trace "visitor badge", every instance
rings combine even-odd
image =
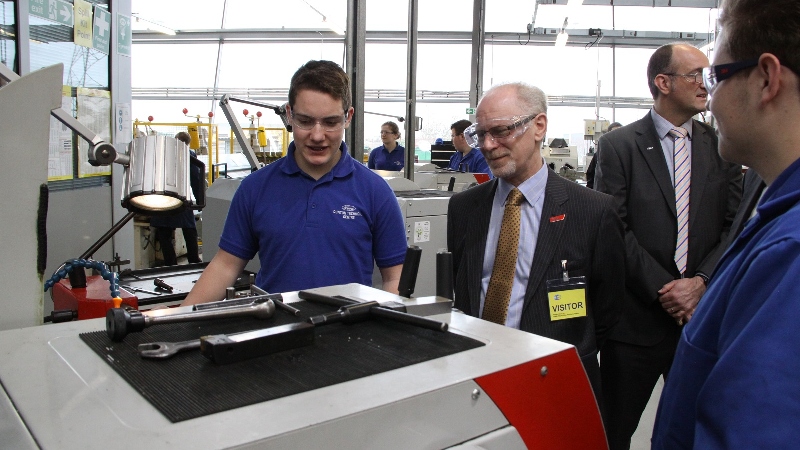
[[[586,280],[584,276],[576,277],[569,277],[566,267],[566,260],[562,260],[562,267],[563,271],[561,279],[547,280],[547,286],[549,305],[550,321],[562,320],[580,317],[585,317],[587,308],[586,299]]]

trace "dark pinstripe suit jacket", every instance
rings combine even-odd
[[[520,242],[520,245],[536,246],[523,306],[520,329],[575,345],[582,357],[594,354],[617,321],[620,314],[624,292],[624,262],[622,225],[617,215],[611,198],[564,179],[549,169],[537,242]],[[448,210],[448,248],[453,253],[455,276],[455,306],[467,314],[479,317],[482,270],[493,197],[498,182],[496,179],[455,195],[450,199]],[[568,260],[569,276],[586,276],[588,285],[587,300],[588,308],[587,317],[554,321],[550,320],[546,281],[561,278],[561,260]],[[551,222],[549,218],[564,215],[564,219]]]
[[[613,196],[620,216],[625,226],[625,246],[627,258],[627,288],[623,315],[610,338],[627,343],[646,346],[658,344],[668,331],[677,327],[676,323],[660,306],[657,292],[662,286],[680,275],[674,262],[674,254],[677,236],[677,220],[674,188],[650,112],[644,118],[602,137],[598,145],[595,189]],[[691,163],[692,167],[690,200],[689,243],[686,277],[694,276],[698,271],[710,276],[724,249],[724,243],[741,198],[741,167],[722,160],[717,151],[717,138],[713,128],[693,120]]]

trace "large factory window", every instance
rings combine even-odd
[[[12,70],[18,71],[17,62],[16,35],[15,7],[16,3],[14,1],[2,0],[0,3],[0,62]]]
[[[109,47],[111,23],[108,0],[74,0],[72,7],[62,2],[29,1],[30,41],[30,70],[33,71],[59,63],[64,64],[62,99],[62,108],[68,111],[91,130],[107,141],[111,141],[110,121],[111,115]],[[92,185],[108,183],[109,167],[93,167],[86,162],[88,145],[55,119],[51,119],[48,177],[53,189],[77,187],[73,181],[77,178],[90,179],[77,185]]]

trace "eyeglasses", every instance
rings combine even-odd
[[[735,74],[745,69],[756,66],[759,60],[757,59],[751,59],[753,60],[742,61],[724,64],[716,65],[703,69],[702,73],[704,85],[708,95],[712,95],[712,92],[715,90],[719,83],[731,77]]]
[[[388,131],[382,130],[380,132],[381,135],[387,135],[392,134],[390,135],[396,134],[392,131]]]
[[[320,124],[323,130],[327,132],[333,132],[342,130],[348,115],[345,114],[341,116],[332,116],[319,119],[301,114],[296,114],[292,111],[293,124],[296,128],[304,130],[310,130],[314,128],[316,124]]]
[[[508,125],[500,125],[491,127],[487,130],[483,129],[478,129],[479,123],[473,124],[466,129],[463,134],[468,145],[472,147],[480,148],[483,144],[487,134],[493,142],[500,140],[510,141],[523,134],[528,129],[530,121],[542,113],[538,113],[523,117],[518,116],[502,119],[493,119],[489,121],[493,123],[510,121],[514,122]]]
[[[702,72],[695,72],[693,73],[685,74],[669,73],[665,73],[664,75],[673,76],[677,76],[684,77],[688,81],[693,82],[699,84],[703,83],[703,77]]]

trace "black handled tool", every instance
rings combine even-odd
[[[417,246],[409,246],[406,253],[398,286],[399,295],[409,299],[414,292],[419,268],[422,250]]]
[[[351,322],[377,317],[388,319],[424,328],[440,331],[447,331],[449,326],[446,322],[442,322],[398,311],[374,301],[364,302],[357,302],[350,299],[333,297],[301,290],[298,294],[299,298],[314,302],[323,303],[336,306],[341,306],[338,311],[308,318],[310,323],[317,324],[333,323],[338,321]],[[343,301],[348,303],[342,305]]]

